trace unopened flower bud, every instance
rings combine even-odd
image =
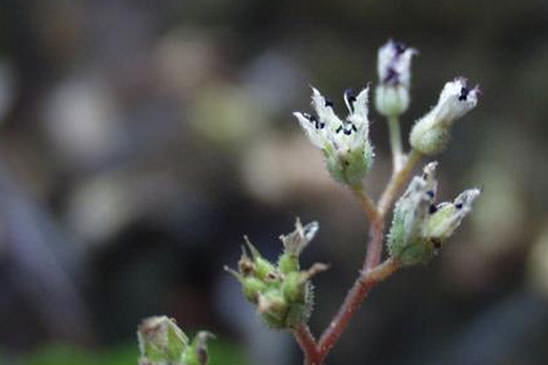
[[[434,175],[436,163],[429,163],[425,168],[422,177],[415,176],[406,191],[398,201],[395,206],[392,224],[389,232],[387,244],[390,256],[398,260],[404,265],[411,265],[428,262],[438,251],[446,239],[450,237],[466,215],[471,211],[472,204],[479,194],[479,189],[469,189],[458,196],[452,203],[446,202],[434,205],[437,187],[437,182]]]
[[[480,92],[478,85],[472,88],[467,85],[466,79],[462,78],[457,78],[453,81],[446,83],[440,95],[437,105],[427,114],[416,122],[410,134],[410,143],[413,148],[425,155],[433,155],[439,153],[445,149],[449,139],[450,133],[450,129],[455,120],[461,117],[476,106],[478,101],[478,96]]]
[[[257,250],[249,240],[247,236],[244,236],[244,239],[249,250],[251,254],[251,259],[248,255],[244,247],[242,247],[242,256],[239,262],[240,270],[244,275],[245,271],[242,272],[242,266],[247,266],[250,261],[252,263],[251,267],[251,271],[253,271],[253,275],[262,280],[264,280],[272,277],[276,270],[275,266],[269,261],[263,258],[259,251]]]
[[[410,98],[409,94],[411,74],[410,70],[412,57],[418,53],[416,49],[406,46],[402,43],[391,40],[378,50],[378,68],[379,84],[376,89],[375,98],[375,104],[378,112],[387,117],[393,117],[398,116],[405,112],[409,106]]]
[[[188,347],[188,338],[184,333],[177,325],[174,320],[165,316],[158,316],[144,319],[137,331],[141,356],[140,361],[141,364],[159,365],[172,364],[178,364],[182,365],[182,359],[183,353]]]
[[[294,114],[312,143],[323,151],[326,161],[327,169],[335,180],[342,183],[352,185],[359,185],[372,165],[373,161],[373,150],[369,140],[368,99],[368,86],[356,95],[353,91],[347,90],[344,94],[344,100],[349,112],[345,120],[341,120],[334,112],[332,102],[324,98],[317,89],[313,88],[312,104],[318,116],[305,113],[295,112]]]
[[[209,357],[207,349],[207,340],[215,338],[215,337],[212,333],[205,331],[200,331],[195,337],[189,347],[184,351],[183,356],[183,365],[209,365]]]
[[[279,237],[282,242],[284,248],[284,252],[280,257],[278,261],[278,266],[281,272],[285,274],[286,273],[299,270],[299,263],[298,258],[303,250],[315,236],[319,228],[318,222],[312,222],[304,226],[303,226],[298,218],[297,218],[294,231],[286,235],[282,235]]]
[[[282,328],[287,327],[285,321],[289,308],[289,304],[284,296],[282,291],[278,288],[269,288],[263,293],[259,295],[257,309],[267,324],[273,328]]]

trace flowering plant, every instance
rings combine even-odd
[[[476,188],[466,190],[450,202],[435,203],[438,183],[435,176],[436,162],[427,163],[421,175],[412,178],[407,188],[394,205],[391,224],[385,237],[385,222],[391,207],[416,166],[423,157],[438,154],[446,148],[453,124],[478,104],[479,86],[469,87],[465,78],[457,78],[446,83],[435,106],[413,125],[409,140],[411,151],[403,153],[399,118],[407,109],[410,103],[411,61],[417,50],[391,40],[378,50],[378,70],[379,82],[375,91],[375,105],[378,112],[387,118],[393,161],[392,175],[377,203],[364,191],[363,178],[371,171],[374,157],[373,146],[369,138],[369,86],[365,87],[356,94],[350,90],[344,91],[344,101],[349,113],[342,119],[335,113],[333,103],[323,96],[316,88],[312,88],[312,104],[315,114],[295,111],[294,115],[312,144],[323,152],[327,169],[336,182],[346,185],[355,194],[369,221],[370,235],[364,262],[359,274],[336,315],[318,340],[313,336],[307,324],[312,311],[313,301],[311,280],[313,276],[327,269],[328,265],[317,263],[305,270],[300,268],[299,257],[318,232],[319,226],[316,221],[303,226],[298,219],[294,231],[281,237],[283,252],[275,263],[262,256],[247,238],[236,270],[225,267],[241,284],[243,294],[269,327],[292,331],[303,352],[305,365],[321,365],[337,342],[372,287],[402,268],[427,263],[437,255],[446,241],[470,212],[480,190]],[[206,365],[208,361],[206,341],[210,334],[201,331],[191,343],[173,321],[165,317],[154,317],[144,321],[139,330],[142,365]],[[387,257],[382,263],[383,241],[387,241]]]

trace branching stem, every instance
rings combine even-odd
[[[381,263],[384,227],[386,215],[404,184],[408,179],[414,167],[420,160],[421,154],[413,149],[407,158],[401,153],[401,141],[398,120],[389,122],[391,141],[394,158],[394,167],[392,175],[386,188],[382,194],[376,207],[369,196],[364,191],[362,186],[351,187],[370,223],[369,236],[366,259],[358,276],[340,308],[328,327],[324,332],[319,341],[315,340],[307,325],[303,324],[296,328],[293,332],[305,356],[304,365],[322,365],[330,350],[334,347],[348,325],[350,321],[365,299],[372,288],[378,283],[397,271],[400,266],[398,262],[390,258]]]
[[[322,336],[319,342],[318,346],[321,362],[325,359],[329,352],[335,345],[350,321],[366,297],[369,292],[375,285],[389,276],[397,270],[400,265],[394,260],[390,258],[370,271],[361,271],[360,275],[349,292],[344,301],[337,314],[328,327]]]

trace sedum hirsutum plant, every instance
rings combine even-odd
[[[372,170],[374,154],[369,135],[369,85],[356,93],[349,89],[342,93],[347,112],[344,118],[336,114],[334,103],[312,87],[311,105],[314,112],[297,112],[293,113],[311,143],[323,153],[327,169],[335,181],[344,185],[355,195],[369,221],[369,239],[364,262],[354,283],[333,319],[319,338],[314,337],[307,324],[313,309],[313,277],[329,267],[319,262],[306,269],[301,268],[300,256],[317,234],[320,225],[315,221],[304,225],[297,219],[293,232],[281,236],[281,254],[274,260],[263,256],[246,236],[236,269],[224,267],[239,282],[243,295],[268,327],[292,332],[303,351],[305,365],[319,365],[324,363],[328,354],[338,341],[371,289],[377,284],[402,268],[427,263],[439,254],[445,244],[472,210],[474,202],[481,193],[477,188],[466,189],[452,201],[436,203],[438,183],[436,176],[437,161],[430,161],[425,164],[422,173],[410,179],[415,167],[424,158],[441,153],[447,146],[454,123],[478,105],[479,86],[470,87],[465,78],[458,77],[446,83],[435,106],[414,123],[409,136],[410,152],[404,153],[399,119],[410,105],[411,63],[418,50],[391,39],[378,50],[378,84],[375,89],[375,106],[378,113],[386,118],[392,155],[392,174],[383,192],[376,202],[366,192],[363,180]],[[140,365],[208,365],[206,341],[211,335],[207,332],[199,332],[191,342],[173,320],[163,316],[146,319],[139,328],[138,334],[141,352]],[[213,364],[223,364],[222,359],[212,359]],[[384,227],[390,215],[391,221],[389,227]],[[383,261],[383,247],[386,246],[386,256]],[[410,178],[407,188],[399,195]]]

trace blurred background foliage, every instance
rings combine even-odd
[[[475,212],[440,257],[428,267],[405,270],[375,289],[327,363],[428,364],[545,364],[548,360],[548,194],[546,160],[548,149],[548,2],[529,0],[518,1],[327,1],[303,2],[238,0],[178,1],[113,0],[2,0],[0,10],[0,347],[0,364],[135,364],[137,353],[134,330],[143,316],[169,313],[187,331],[206,329],[216,333],[211,364],[296,364],[301,354],[288,334],[267,330],[240,295],[237,283],[220,268],[237,260],[242,233],[248,234],[261,251],[273,258],[279,253],[278,235],[291,230],[295,216],[322,223],[319,237],[304,256],[307,265],[315,261],[331,262],[331,271],[317,278],[317,306],[310,325],[317,332],[325,327],[355,276],[363,255],[367,226],[357,204],[346,190],[330,181],[319,153],[306,141],[290,112],[308,109],[310,84],[319,87],[342,110],[342,90],[376,81],[376,49],[392,36],[421,50],[413,65],[412,104],[402,123],[404,131],[434,103],[444,82],[462,74],[484,90],[478,108],[456,125],[449,150],[440,157],[441,198],[450,198],[465,187],[480,185],[485,189]],[[390,169],[385,121],[373,112],[372,134],[378,158],[366,187],[375,195],[384,186]]]

